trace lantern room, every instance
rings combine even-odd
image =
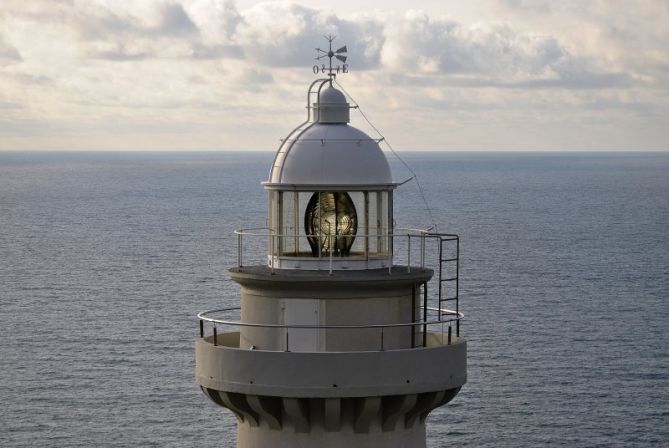
[[[290,133],[283,141],[270,170],[269,181],[262,183],[269,193],[269,237],[268,264],[275,269],[373,269],[392,266],[392,194],[397,184],[392,181],[390,168],[378,140],[349,125],[350,106],[342,92],[334,87],[331,80],[320,80],[311,85],[308,95],[308,120]]]

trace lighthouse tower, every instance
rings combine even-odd
[[[268,193],[268,228],[238,229],[238,264],[229,270],[231,278],[241,286],[240,306],[199,313],[200,337],[196,343],[196,379],[205,395],[217,404],[230,410],[238,420],[237,447],[378,447],[388,448],[425,447],[426,415],[453,399],[466,381],[466,342],[459,335],[458,278],[459,238],[455,235],[394,228],[393,196],[398,183],[393,182],[389,165],[377,140],[348,124],[352,107],[333,81],[337,73],[348,71],[346,65],[332,67],[332,57],[345,62],[346,46],[333,52],[331,37],[329,50],[322,52],[331,63],[313,68],[329,75],[312,83],[307,92],[307,120],[292,131],[281,143],[264,186]],[[266,246],[266,262],[246,264],[254,256],[254,248]],[[432,269],[427,268],[429,259],[436,259]]]

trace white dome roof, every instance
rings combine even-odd
[[[340,91],[330,86],[321,90],[317,98],[319,101],[312,103],[313,119],[321,123],[348,123],[350,120],[350,107],[345,95]]]
[[[295,131],[283,143],[276,156],[266,187],[298,186],[357,186],[361,187],[382,186],[386,188],[394,188],[390,168],[386,158],[376,141],[363,132],[346,124],[329,124],[313,123],[302,133]],[[326,95],[342,94],[337,89],[325,89]],[[327,92],[331,90],[337,93]],[[294,135],[298,135],[296,141]]]
[[[326,103],[337,104],[348,105],[345,95],[339,90],[335,88],[331,87],[326,88],[321,90],[319,97],[321,103]]]

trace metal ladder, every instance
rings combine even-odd
[[[440,320],[445,316],[456,316],[456,337],[459,337],[460,330],[459,307],[459,257],[460,253],[459,236],[454,234],[430,233],[425,232],[422,237],[421,258],[421,268],[425,260],[425,242],[426,238],[438,240],[439,247],[438,254],[438,274],[436,280],[438,284],[437,293],[438,315]],[[415,301],[422,296],[423,322],[427,322],[428,318],[428,282],[416,286],[412,293]],[[423,324],[422,333],[422,346],[427,346],[427,324]],[[448,302],[455,302],[455,310],[450,309],[446,311],[443,307]],[[446,287],[447,283],[453,285],[451,289],[453,295],[445,297]],[[450,266],[450,272],[444,272],[444,268]],[[450,248],[450,253],[447,249],[449,244],[455,246]],[[415,341],[412,336],[412,346],[414,346]],[[449,323],[449,342],[450,340],[450,325]],[[435,281],[434,277],[430,282]]]
[[[459,312],[459,257],[460,251],[459,236],[452,234],[436,234],[439,239],[439,260],[438,283],[438,302],[439,314],[440,320],[445,313],[442,311],[444,303],[451,302],[455,302],[455,311],[457,316]],[[444,297],[447,284],[454,285],[454,288],[450,288],[453,295]],[[459,336],[460,319],[456,319],[456,336]],[[455,253],[453,257],[453,247],[449,252],[447,251],[449,244],[455,245]],[[444,266],[450,266],[450,270],[444,273]],[[452,275],[453,271],[453,262],[455,271],[454,275]],[[445,255],[450,258],[444,258]]]

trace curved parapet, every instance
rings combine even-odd
[[[353,352],[287,352],[239,349],[239,332],[228,332],[199,339],[196,344],[196,377],[205,395],[217,404],[232,411],[239,422],[238,446],[319,447],[363,446],[370,447],[425,447],[425,419],[432,410],[451,401],[466,381],[466,341],[458,338],[444,339],[444,334],[433,332],[427,334],[425,347],[406,349]]]
[[[239,332],[220,333],[217,337],[218,345],[214,345],[212,336],[199,339],[196,344],[196,379],[201,386],[216,390],[244,394],[304,398],[317,397],[360,397],[411,394],[459,388],[466,382],[466,340],[453,338],[450,345],[441,343],[442,334],[430,333],[427,339],[429,346],[405,349],[349,352],[289,352],[239,349]]]

